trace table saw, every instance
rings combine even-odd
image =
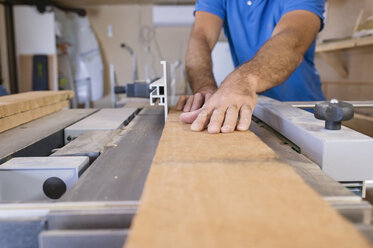
[[[110,247],[121,247],[126,238],[132,219],[136,211],[148,171],[160,137],[164,123],[163,108],[146,106],[137,108],[130,106],[119,110],[133,112],[124,116],[123,125],[110,130],[96,130],[90,129],[65,145],[65,132],[100,113],[98,109],[80,110],[69,109],[61,111],[28,123],[0,134],[0,158],[8,171],[12,167],[9,163],[15,158],[26,160],[44,159],[44,169],[48,170],[46,158],[59,158],[68,163],[68,158],[88,158],[83,161],[90,166],[82,173],[78,172],[79,178],[57,199],[50,198],[43,191],[41,184],[23,179],[8,180],[6,185],[1,180],[0,229],[0,243],[2,247],[101,247],[105,244]],[[373,234],[371,205],[323,172],[318,165],[293,149],[291,143],[287,143],[266,124],[257,119],[252,124],[250,129],[278,154],[286,162],[291,165],[302,178],[329,203],[372,239]],[[22,187],[25,190],[29,188],[34,190],[33,199],[23,197]],[[7,191],[14,188],[11,183],[17,185],[11,199]],[[56,161],[51,160],[49,170],[55,169]],[[62,177],[59,171],[46,177]],[[32,183],[39,185],[39,189],[33,188]]]
[[[127,237],[131,222],[136,213],[144,186],[165,122],[165,111],[163,107],[138,104],[129,104],[117,109],[69,109],[60,111],[11,129],[0,134],[0,247],[38,247],[42,248],[57,247],[122,247]],[[372,139],[342,126],[341,134],[347,132],[351,140],[337,133],[325,134],[322,121],[311,119],[312,114],[296,107],[308,107],[294,103],[282,103],[260,96],[250,129],[284,161],[292,167],[310,187],[343,216],[355,225],[357,229],[373,243],[372,207],[368,202],[362,200],[366,181],[373,179],[373,170],[371,164]],[[354,149],[349,150],[349,157],[343,157],[344,148],[340,146],[323,149],[317,148],[329,146],[330,138],[333,144],[339,142],[346,143],[349,149],[357,143],[357,155]],[[164,97],[165,91],[158,88],[163,86],[158,81],[151,101],[155,102],[154,98]],[[343,163],[347,158],[357,156],[352,170],[349,163]],[[333,163],[330,152],[338,155],[338,150],[342,159]],[[339,170],[330,169],[337,163],[343,167]],[[307,135],[315,140],[313,144],[308,143]],[[297,136],[302,136],[304,140],[296,140]],[[319,131],[325,135],[320,138]]]

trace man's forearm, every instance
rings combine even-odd
[[[253,59],[239,66],[234,73],[236,77],[241,79],[240,86],[243,87],[247,86],[252,90],[254,90],[258,93],[263,92],[284,82],[290,76],[303,60],[304,53],[298,49],[299,40],[297,34],[291,31],[282,32],[276,35],[266,42],[258,52]]]
[[[202,88],[207,87],[216,87],[216,83],[213,76],[212,71],[211,49],[207,41],[202,37],[197,34],[193,34],[190,40],[188,49],[186,57],[186,66],[187,76],[193,91],[195,93]]]

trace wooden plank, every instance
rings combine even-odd
[[[119,136],[117,141],[114,141],[112,146],[99,156],[86,172],[81,177],[72,189],[61,198],[61,201],[137,201],[140,199],[145,181],[163,128],[164,118],[161,108],[154,108],[148,107],[141,112],[124,130]],[[150,115],[142,115],[142,113],[149,113],[153,113]]]
[[[0,163],[3,162],[12,155],[32,145],[42,141],[48,137],[58,132],[61,132],[61,142],[63,142],[63,129],[72,124],[97,111],[96,109],[71,109],[67,110],[63,110],[43,117],[12,129],[2,133],[0,133]],[[41,150],[40,146],[36,149]]]
[[[357,230],[334,210],[295,173],[291,167],[280,161],[273,151],[251,132],[238,132],[214,135],[190,131],[190,126],[179,122],[179,112],[172,111],[169,116],[150,171],[141,200],[139,211],[134,220],[126,246],[127,248],[136,247],[369,247],[368,243]]]
[[[19,92],[27,92],[32,91],[33,87],[33,81],[32,83],[33,74],[32,69],[33,63],[33,59],[31,55],[22,55],[22,54],[18,56],[19,62],[19,80],[18,84]]]
[[[69,101],[64,101],[48,105],[35,109],[34,109],[24,112],[2,118],[0,118],[0,132],[2,132],[10,129],[20,125],[36,119],[41,117],[58,111],[64,108],[65,108],[69,107]]]
[[[58,90],[58,68],[57,55],[55,54],[48,54],[48,89],[51,90],[55,91]]]
[[[335,51],[360,47],[366,46],[373,45],[373,38],[369,36],[368,37],[356,38],[349,39],[343,40],[338,41],[328,42],[317,44],[315,52],[318,53]]]
[[[48,105],[71,99],[74,95],[73,91],[31,91],[31,92],[16,94],[5,96],[0,97],[0,118],[6,117],[12,115],[23,112],[42,107]]]
[[[355,113],[353,119],[345,122],[343,122],[343,125],[350,128],[362,133],[371,137],[373,137],[373,117],[371,116]]]

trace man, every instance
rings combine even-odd
[[[180,117],[183,122],[192,123],[191,130],[196,131],[202,131],[207,127],[209,133],[232,132],[236,129],[243,131],[248,130],[253,110],[256,104],[258,93],[283,101],[312,101],[324,99],[320,79],[314,65],[315,38],[323,25],[324,0],[199,0],[196,4],[195,21],[191,34],[186,59],[186,71],[194,96],[181,96],[176,108],[185,112]],[[218,90],[212,72],[211,52],[217,41],[223,24],[228,39],[233,60],[236,68],[222,83]]]

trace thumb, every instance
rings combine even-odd
[[[202,108],[199,109],[194,111],[182,113],[180,116],[180,120],[185,123],[192,123],[197,117],[202,110]]]

